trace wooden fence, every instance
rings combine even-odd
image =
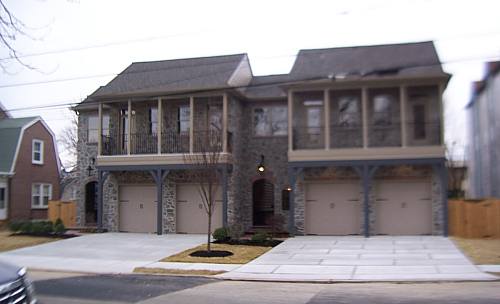
[[[76,203],[72,202],[54,201],[49,201],[48,208],[48,219],[54,223],[59,217],[63,222],[66,227],[76,227]]]
[[[449,235],[467,238],[474,238],[493,237],[500,238],[500,200],[487,199],[485,200],[476,201],[470,200],[451,200],[448,202],[449,210],[448,214],[449,218]]]

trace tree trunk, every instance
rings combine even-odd
[[[207,240],[207,251],[210,252],[211,250],[211,223],[212,215],[211,208],[208,209],[211,210],[208,213],[208,223]],[[210,205],[208,206],[210,207]]]

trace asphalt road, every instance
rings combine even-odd
[[[196,277],[153,276],[137,275],[88,275],[34,272],[30,274],[34,281],[39,300],[43,304],[57,304],[136,303],[153,304],[160,303],[191,304],[221,304],[230,303],[245,304],[255,303],[288,304],[375,303],[391,304],[422,303],[435,303],[456,304],[467,303],[496,304],[500,303],[500,282],[427,283],[409,284],[371,283],[329,284],[279,283],[225,281]]]

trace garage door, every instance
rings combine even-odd
[[[350,183],[322,183],[308,184],[306,187],[305,226],[306,234],[327,235],[344,235],[359,234],[360,230],[361,206],[359,199],[359,191],[360,187],[359,182],[352,182]]]
[[[157,206],[156,199],[156,186],[119,186],[119,198],[120,202],[119,209],[119,230],[129,232],[145,232],[152,233],[156,232],[156,210]]]
[[[432,230],[432,213],[430,181],[406,182],[394,182],[384,181],[382,182],[376,182],[376,231],[378,234],[399,235],[420,235],[431,234]]]
[[[199,194],[197,185],[177,185],[176,221],[177,233],[206,233],[208,228],[208,217]],[[217,228],[222,227],[222,195],[220,187],[217,192],[215,210],[212,219],[212,232]]]

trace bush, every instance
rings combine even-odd
[[[220,227],[222,228],[217,228],[213,233],[212,235],[215,240],[220,242],[229,240],[229,232],[228,228]]]
[[[31,227],[30,231],[26,231],[26,233],[38,234],[41,235],[49,234],[53,232],[53,225],[51,221],[35,221],[31,222]]]
[[[271,238],[270,237],[268,233],[264,232],[258,232],[253,235],[252,236],[251,240],[255,242],[264,242]]]
[[[21,221],[12,221],[14,222],[10,222],[8,226],[9,230],[13,232],[16,232],[20,231],[23,224],[23,222]]]
[[[33,223],[30,221],[25,221],[21,223],[20,227],[19,232],[24,233],[33,233]]]
[[[53,231],[57,234],[63,234],[65,233],[66,229],[61,219],[59,217],[55,222]]]

